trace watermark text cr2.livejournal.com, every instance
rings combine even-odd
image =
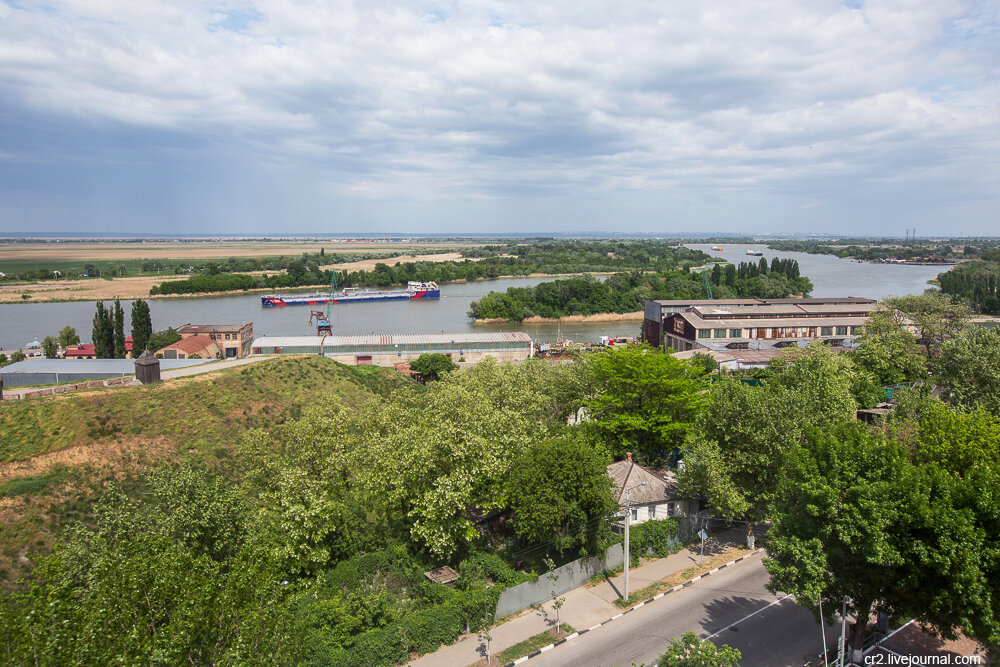
[[[984,657],[975,655],[970,656],[952,655],[954,654],[929,656],[900,655],[892,653],[878,653],[865,656],[863,665],[868,666],[895,666],[918,667],[937,665],[985,665]]]

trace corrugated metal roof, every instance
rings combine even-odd
[[[863,326],[867,321],[867,317],[855,317],[833,316],[828,318],[820,317],[797,318],[789,317],[781,317],[753,319],[739,319],[735,317],[731,319],[718,319],[706,320],[699,317],[695,311],[689,311],[676,314],[682,317],[697,329],[736,328],[781,328],[804,327],[845,326]]]
[[[768,305],[791,304],[809,305],[824,304],[876,304],[876,300],[860,297],[809,297],[803,298],[757,299],[753,298],[747,299],[722,299],[710,300],[704,299],[682,300],[654,300],[655,303],[665,306],[681,306],[685,305],[692,306],[717,304],[728,305]]]
[[[448,343],[461,344],[492,343],[528,343],[532,340],[528,334],[521,332],[496,332],[492,333],[417,334],[387,334],[335,336],[263,336],[254,340],[253,347],[279,347],[318,346],[322,343],[324,347],[333,346],[368,346],[446,344]]]
[[[130,374],[135,372],[134,360],[130,359],[33,359],[11,364],[0,369],[0,374],[19,373],[55,373],[64,374],[87,373],[113,373]],[[161,370],[171,370],[205,363],[216,360],[180,360],[160,359]]]

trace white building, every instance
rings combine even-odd
[[[633,462],[629,453],[626,460],[613,463],[606,468],[615,485],[615,497],[620,506],[624,506],[626,502],[626,489],[632,489],[628,495],[631,508],[631,523],[642,523],[649,520],[684,516],[687,503],[678,493],[676,481],[672,472],[657,473]]]

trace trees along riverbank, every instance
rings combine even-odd
[[[646,299],[707,299],[703,276],[699,272],[682,269],[658,273],[634,272],[615,274],[602,282],[589,275],[557,280],[532,287],[512,287],[502,293],[491,292],[478,301],[470,302],[469,316],[479,320],[501,320],[518,322],[537,317],[554,319],[572,315],[588,316],[605,313],[630,313],[642,310]],[[779,298],[808,294],[812,289],[812,283],[799,273],[798,262],[774,257],[770,263],[761,258],[760,262],[733,264],[715,264],[708,276],[714,298]]]

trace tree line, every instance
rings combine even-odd
[[[627,270],[670,270],[706,262],[710,257],[702,252],[655,241],[625,242],[575,240],[491,246],[463,250],[464,260],[458,261],[436,262],[414,261],[391,266],[380,262],[371,270],[341,271],[337,274],[337,286],[386,287],[405,284],[410,281],[434,281],[439,283],[493,279],[505,276],[524,276],[536,273],[551,274],[569,274],[581,272],[607,272]],[[329,269],[320,269],[320,255],[305,254],[300,258],[286,264],[285,273],[270,275],[248,275],[236,273],[204,273],[188,279],[161,283],[151,289],[150,294],[191,294],[256,289],[275,289],[329,284],[332,276]]]
[[[642,310],[646,299],[703,299],[708,297],[700,273],[682,269],[658,273],[633,272],[616,274],[602,282],[589,275],[547,282],[531,287],[512,287],[503,292],[490,292],[481,299],[470,303],[469,317],[477,319],[502,319],[518,323],[531,316],[555,318],[571,315],[589,315],[599,313],[624,313]],[[781,298],[797,295],[807,295],[812,289],[811,281],[800,275],[797,261],[774,258],[770,264],[762,257],[760,263],[715,264],[709,275],[713,298]]]
[[[942,293],[952,296],[970,305],[976,312],[995,315],[1000,315],[1000,250],[989,254],[989,260],[964,263],[947,272],[938,275],[938,282]]]

